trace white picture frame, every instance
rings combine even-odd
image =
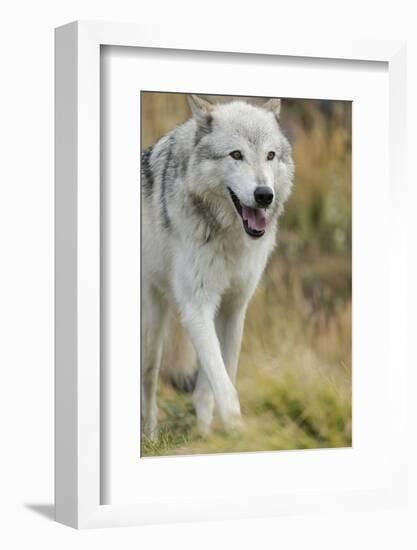
[[[162,512],[151,506],[146,510],[133,503],[101,505],[101,453],[100,350],[100,58],[100,49],[102,45],[234,53],[292,57],[386,62],[389,70],[390,188],[393,199],[390,238],[394,242],[405,242],[405,198],[401,191],[405,185],[404,167],[405,135],[405,45],[399,42],[373,41],[327,43],[323,41],[282,41],[274,37],[258,35],[251,37],[237,32],[213,34],[210,30],[199,29],[194,35],[180,36],[168,28],[106,23],[75,22],[56,29],[56,363],[56,520],[76,528],[128,525],[192,519],[209,519],[308,511],[340,507],[392,506],[404,501],[406,488],[404,441],[402,431],[405,415],[404,397],[406,385],[405,337],[400,329],[405,320],[405,250],[397,247],[395,253],[395,269],[391,275],[397,286],[404,289],[390,305],[390,315],[400,320],[400,326],[395,335],[396,361],[389,373],[391,403],[395,404],[396,447],[387,454],[390,474],[385,487],[356,492],[288,494],[285,499],[278,502],[265,502],[265,506],[252,513],[249,506],[234,506],[232,510],[221,499],[200,506],[200,512],[187,517],[182,508],[175,505],[175,494]]]

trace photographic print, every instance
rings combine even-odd
[[[351,101],[248,97],[142,91],[140,95],[141,115],[141,419],[141,457],[348,447],[352,442],[351,308],[352,296],[351,135],[352,105]]]

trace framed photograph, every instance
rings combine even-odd
[[[406,295],[397,290],[405,287],[404,217],[405,44],[380,41],[341,43],[292,43],[259,36],[201,33],[197,36],[178,36],[169,30],[120,24],[75,22],[56,29],[56,519],[75,528],[264,516],[332,509],[342,510],[401,505],[406,493],[404,441],[406,372],[405,350]]]

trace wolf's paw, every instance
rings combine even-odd
[[[155,442],[158,440],[159,435],[159,431],[158,426],[156,420],[154,420],[150,421],[149,418],[147,421],[143,421],[143,433],[150,441]]]
[[[235,415],[224,422],[225,428],[227,432],[231,435],[240,435],[244,431],[246,426],[244,421],[240,413],[237,415]]]
[[[242,418],[241,413],[240,405],[237,392],[235,388],[231,386],[229,394],[225,400],[221,405],[219,402],[219,411],[225,428],[228,433],[234,431],[238,432],[242,430],[244,426],[244,423]]]
[[[184,393],[187,394],[191,393],[195,390],[198,371],[196,371],[190,374],[186,373],[187,374],[181,373],[175,373],[171,374],[169,381],[173,388],[180,393]]]
[[[157,442],[159,435],[159,430],[156,428],[152,430],[147,430],[144,432],[147,439],[153,443]]]
[[[198,423],[197,421],[197,429],[199,436],[203,438],[203,439],[207,439],[211,434],[212,433],[212,429],[211,422],[209,423],[199,421]]]

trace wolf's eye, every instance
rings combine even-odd
[[[231,151],[230,155],[233,159],[238,160],[243,160],[243,156],[241,152],[237,150],[232,152]]]
[[[275,156],[275,152],[273,151],[269,151],[271,152],[268,152],[267,156],[267,160],[269,161],[273,160]]]

